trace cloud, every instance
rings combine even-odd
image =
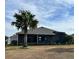
[[[21,9],[30,10],[34,15],[35,13],[36,17],[39,21],[38,27],[39,26],[43,26],[53,29],[66,32],[69,34],[69,33],[73,33],[73,29],[74,31],[73,26],[73,24],[74,20],[73,22],[74,18],[73,20],[74,16],[74,4],[73,0],[50,0],[52,1],[46,0],[37,0],[39,1],[35,0],[16,0],[16,3],[15,0],[7,0],[6,3],[6,29],[9,29],[7,30],[6,31],[8,34],[8,31],[11,30],[13,31],[11,33],[10,31],[9,34],[15,33],[13,32],[16,32],[16,29],[13,29],[12,25],[11,28],[11,29],[8,28],[9,25],[10,27],[11,22],[14,21],[15,21],[13,16],[15,12],[19,12],[17,11]],[[7,35],[9,35],[7,34],[5,34]]]
[[[14,26],[11,26],[11,23],[7,22],[5,22],[5,34],[9,36],[10,36],[18,31],[17,30]]]

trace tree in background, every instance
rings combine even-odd
[[[67,44],[74,44],[74,34],[70,35],[68,35],[66,36]]]
[[[5,36],[5,45],[7,45],[8,37],[9,36]]]

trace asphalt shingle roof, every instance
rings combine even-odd
[[[32,29],[28,30],[27,34],[34,34],[47,35],[55,35],[54,30],[49,29],[44,27],[41,27],[37,28],[33,30]],[[18,32],[18,34],[23,34],[23,32]]]

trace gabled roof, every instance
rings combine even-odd
[[[38,28],[37,28],[33,30],[32,29],[28,30],[27,34],[34,34],[47,35],[55,35],[54,31],[55,33],[55,31],[44,27],[40,27]],[[16,34],[23,34],[23,32],[19,32]]]

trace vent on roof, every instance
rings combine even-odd
[[[41,27],[39,28],[43,28],[45,27]]]

